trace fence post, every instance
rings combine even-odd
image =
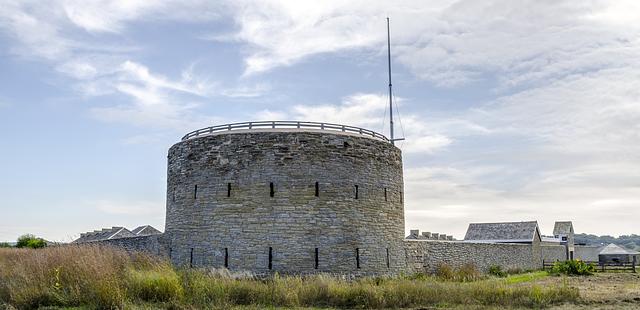
[[[632,272],[635,273],[636,273],[636,269],[637,257],[636,255],[633,255],[632,264]]]

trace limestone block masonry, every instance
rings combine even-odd
[[[167,210],[164,240],[168,255],[174,264],[185,266],[203,266],[226,267],[232,270],[246,270],[258,273],[313,273],[318,272],[364,274],[398,274],[406,269],[404,242],[403,180],[401,151],[388,142],[355,134],[328,131],[272,129],[267,130],[233,131],[188,139],[173,145],[168,152]]]
[[[154,235],[138,236],[132,237],[109,239],[93,243],[102,245],[118,247],[122,248],[130,252],[144,252],[159,256],[166,256],[167,250],[164,245],[163,234],[156,234]]]
[[[566,246],[564,245],[548,245],[544,244],[546,245],[541,245],[541,247],[543,255],[543,260],[546,262],[565,261],[567,258],[566,250]]]
[[[482,271],[487,272],[490,267],[495,265],[500,266],[504,269],[536,270],[542,268],[542,262],[540,258],[540,244],[490,243],[475,243],[467,242],[427,240],[406,240],[405,246],[407,258],[407,267],[406,271],[410,273],[419,272],[423,272],[430,273],[435,272],[439,265],[444,264],[454,267],[458,267],[467,264],[472,264]]]

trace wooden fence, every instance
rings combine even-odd
[[[597,267],[596,271],[602,272],[611,271],[630,271],[636,274],[636,266],[637,264],[635,260],[633,262],[629,262],[623,263],[624,262],[616,263],[607,263],[595,261],[583,261],[588,264],[593,264]],[[543,270],[551,269],[556,261],[543,261]]]

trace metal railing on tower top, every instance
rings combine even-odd
[[[182,141],[201,136],[228,131],[237,130],[268,129],[274,129],[278,128],[287,129],[312,129],[333,131],[355,133],[365,136],[374,138],[389,142],[391,141],[385,136],[379,133],[363,128],[345,125],[326,123],[299,121],[258,121],[254,122],[249,122],[235,123],[213,126],[200,129],[190,132],[183,137]]]

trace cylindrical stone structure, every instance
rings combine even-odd
[[[203,266],[225,267],[231,270],[244,270],[262,274],[272,273],[299,274],[322,272],[346,274],[397,274],[406,266],[404,249],[403,174],[401,151],[387,140],[354,132],[301,128],[286,129],[278,128],[249,129],[220,131],[185,138],[171,147],[168,154],[167,206],[165,240],[171,261],[176,265],[199,267]]]

